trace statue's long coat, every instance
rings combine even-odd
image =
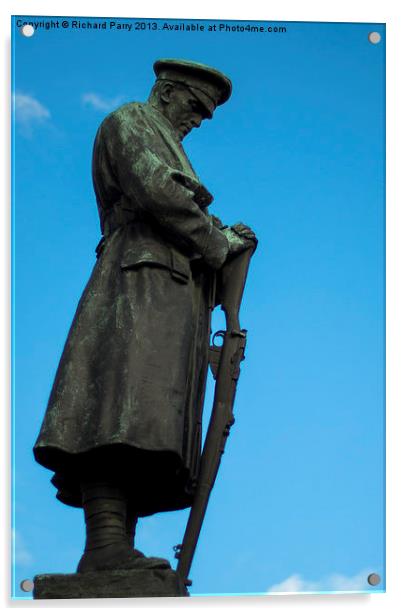
[[[213,304],[214,273],[223,263],[227,254],[227,239],[205,209],[212,198],[199,181],[167,119],[149,104],[131,103],[120,108],[105,119],[99,129],[94,146],[93,177],[104,238],[98,250],[98,259],[78,306],[60,362],[41,430],[34,448],[35,460],[56,472],[52,480],[58,489],[58,497],[63,503],[81,506],[79,481],[88,469],[110,474],[125,484],[140,515],[190,506],[200,457],[202,408],[205,386],[211,308]]]

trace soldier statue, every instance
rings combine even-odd
[[[203,402],[207,375],[211,312],[216,304],[216,275],[227,259],[256,244],[254,232],[244,224],[225,226],[207,210],[213,199],[194,170],[180,142],[231,96],[231,81],[218,70],[199,63],[174,59],[161,59],[154,63],[156,79],[147,103],[126,103],[104,119],[97,132],[93,153],[93,181],[103,236],[96,250],[97,261],[80,301],[64,348],[34,452],[36,461],[54,472],[52,480],[61,503],[84,509],[87,542],[77,569],[79,573],[116,569],[169,567],[168,560],[147,557],[133,546],[138,517],[191,507],[199,469]]]

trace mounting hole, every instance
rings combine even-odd
[[[28,579],[24,579],[20,584],[20,587],[22,591],[27,592],[32,592],[34,587],[33,581]]]
[[[24,24],[21,28],[20,30],[23,36],[28,37],[32,37],[35,32],[35,30],[33,26],[29,24]]]
[[[368,36],[368,40],[373,44],[377,44],[381,41],[381,37],[380,33],[373,31],[375,32],[370,32]]]
[[[380,576],[376,573],[371,573],[368,577],[367,581],[371,586],[375,586],[379,584],[381,580]]]

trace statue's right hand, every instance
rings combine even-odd
[[[234,231],[239,235],[247,239],[252,240],[256,243],[257,243],[257,239],[255,234],[253,230],[248,226],[243,223],[239,222],[241,223],[235,223],[237,224],[231,226],[231,229]]]
[[[228,255],[235,255],[240,253],[256,245],[256,240],[254,235],[253,239],[250,235],[242,235],[231,227],[227,227],[222,230],[228,241],[229,245],[229,250]]]

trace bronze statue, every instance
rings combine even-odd
[[[207,118],[211,119],[216,108],[231,96],[231,81],[219,71],[202,64],[181,60],[163,59],[154,63],[156,80],[147,103],[127,103],[106,117],[97,132],[93,154],[93,179],[103,236],[96,250],[98,259],[79,303],[58,368],[42,427],[34,448],[35,460],[55,472],[52,481],[58,490],[57,497],[65,504],[84,509],[87,536],[84,553],[76,570],[81,573],[117,569],[170,567],[165,559],[147,558],[132,545],[138,518],[160,512],[192,506],[200,461],[202,412],[208,362],[211,311],[217,303],[217,274],[228,259],[256,246],[254,231],[240,223],[229,228],[207,211],[213,198],[196,174],[181,145],[183,138]]]

